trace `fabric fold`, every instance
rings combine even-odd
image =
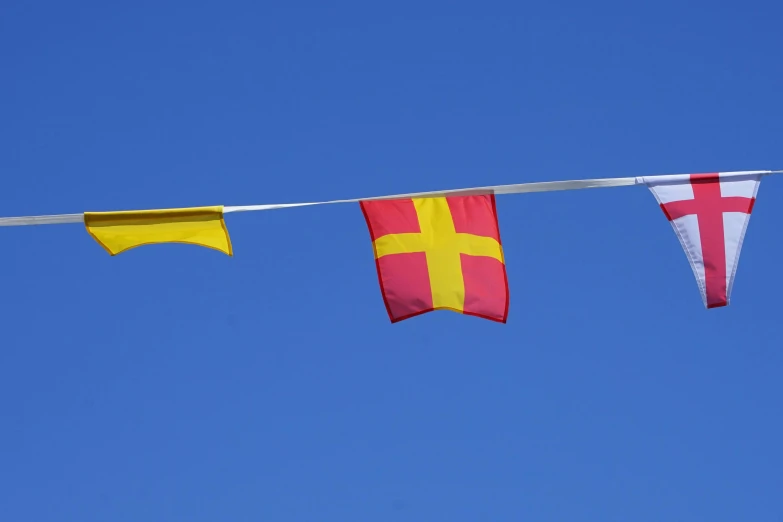
[[[505,323],[508,315],[509,295],[504,256],[500,236],[494,195],[460,196],[360,202],[371,236],[381,291],[391,322],[396,322],[435,310],[447,310]]]
[[[642,178],[644,182],[652,192],[665,216],[672,226],[692,267],[704,304],[708,308],[724,307],[729,304],[743,241],[754,205],[762,174],[754,173],[709,173],[703,174]]]
[[[197,245],[217,250],[231,256],[233,255],[231,241],[224,221],[223,206],[112,212],[85,212],[84,223],[89,234],[108,252],[113,256],[133,248],[145,245],[164,243],[181,243]]]

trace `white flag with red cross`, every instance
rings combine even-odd
[[[651,190],[678,237],[689,260],[698,284],[704,304],[709,309],[728,305],[742,245],[760,182],[762,171],[644,177],[640,178]]]

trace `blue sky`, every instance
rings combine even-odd
[[[441,311],[390,325],[379,291],[368,233],[358,204],[228,216],[235,257],[186,245],[145,246],[111,259],[78,225],[2,229],[0,378],[0,519],[12,521],[418,521],[779,521],[783,515],[780,310],[783,179],[764,179],[744,246],[731,307],[705,311],[685,255],[651,194],[642,187],[498,197],[511,294],[508,325]],[[779,23],[783,10],[778,2],[505,2],[7,2],[0,5],[0,213],[4,216],[223,204],[232,205],[303,201],[557,179],[783,168]]]

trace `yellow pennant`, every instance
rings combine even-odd
[[[184,243],[198,245],[218,250],[232,257],[232,248],[230,238],[223,217],[223,206],[174,209],[110,212],[86,212],[83,217],[88,232],[99,244],[113,256],[138,246],[160,243]]]

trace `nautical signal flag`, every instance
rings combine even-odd
[[[494,195],[435,197],[387,200],[368,200],[360,202],[372,239],[381,291],[390,318],[393,323],[434,310],[449,310],[505,323],[508,315],[509,293],[503,252],[500,236]]]
[[[85,226],[92,237],[108,252],[113,256],[138,246],[160,243],[184,243],[198,245],[217,250],[231,256],[232,248],[230,238],[223,217],[223,206],[172,209],[111,212],[85,212],[84,217]]]
[[[744,173],[740,172],[646,177],[642,179],[652,192],[679,239],[692,267],[705,306],[709,309],[728,305],[745,234],[754,205],[761,177],[759,173]]]

